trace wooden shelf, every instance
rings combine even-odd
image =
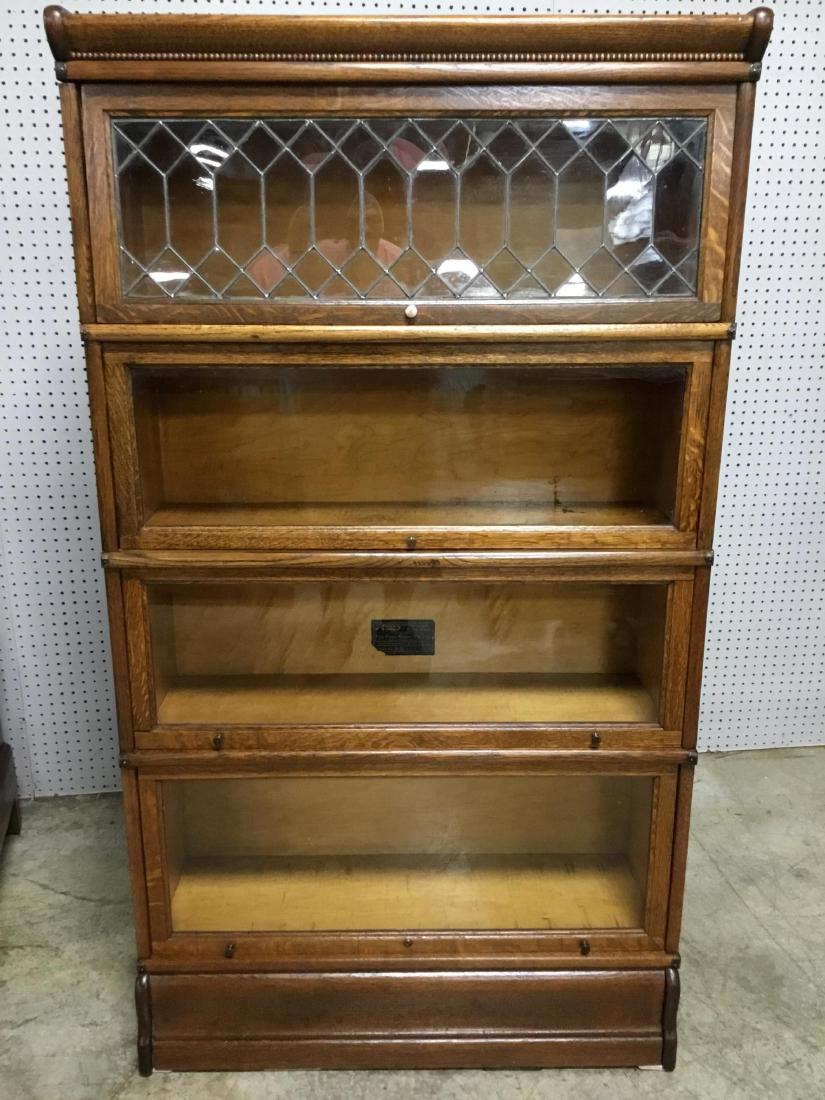
[[[163,725],[196,724],[246,725],[251,724],[446,723],[465,722],[492,723],[611,722],[658,723],[658,705],[640,682],[632,678],[589,674],[574,675],[526,674],[388,674],[191,677],[174,680],[158,704],[158,721]]]
[[[631,503],[574,502],[555,504],[551,501],[489,501],[306,502],[302,504],[229,505],[175,504],[158,507],[144,522],[147,528],[194,527],[361,526],[444,526],[532,526],[633,527],[672,526],[672,519],[655,507]]]
[[[643,922],[643,896],[626,858],[618,855],[433,856],[427,855],[243,859],[233,858],[191,860],[185,864],[171,903],[173,929],[178,932],[215,931],[255,932],[264,931],[498,929],[635,928]]]

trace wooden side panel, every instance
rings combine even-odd
[[[106,590],[114,680],[116,709],[120,750],[126,753],[134,748],[134,726],[132,704],[130,674],[130,662],[128,649],[131,624],[124,605],[124,586],[121,571],[106,571]]]
[[[115,550],[118,545],[118,534],[116,510],[116,496],[114,483],[110,433],[104,375],[103,358],[100,345],[91,344],[86,347],[86,370],[89,395],[98,503],[103,551]]]
[[[60,90],[62,118],[72,229],[76,284],[80,320],[85,323],[95,321],[95,299],[91,249],[91,239],[86,187],[86,176],[79,88],[64,84]]]
[[[124,769],[122,773],[123,802],[129,866],[129,873],[135,924],[135,934],[138,957],[145,958],[149,956],[151,948],[146,879],[146,863],[144,858],[143,839],[141,824],[141,805],[139,795],[137,773],[130,769]]]
[[[682,919],[682,913],[686,873],[694,772],[694,766],[689,765],[680,768],[678,781],[676,802],[670,889],[665,946],[666,951],[674,955],[678,953]]]
[[[744,222],[756,92],[755,84],[746,83],[738,87],[736,109],[735,142],[733,153],[733,170],[730,183],[731,191],[731,213],[727,244],[727,264],[722,303],[722,320],[733,321],[735,317],[744,229]]]

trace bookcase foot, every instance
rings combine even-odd
[[[674,966],[665,970],[665,993],[663,1013],[663,1036],[662,1067],[666,1072],[671,1072],[675,1069],[677,1052],[677,1017],[680,993],[680,982],[679,971]]]
[[[139,967],[136,979],[135,990],[135,1000],[137,1019],[137,1053],[138,1069],[141,1076],[148,1077],[152,1075],[153,1069],[152,1025],[149,975],[144,969]]]

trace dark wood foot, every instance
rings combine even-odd
[[[0,848],[2,848],[6,836],[20,834],[20,813],[17,798],[17,787],[13,760],[10,745],[0,742]]]
[[[149,976],[144,969],[139,967],[135,987],[135,1001],[137,1017],[137,1053],[138,1069],[141,1076],[148,1077],[152,1075],[153,1067],[152,1032],[150,989]]]
[[[671,1072],[675,1069],[677,1052],[677,1017],[680,994],[680,978],[678,969],[671,967],[665,971],[665,996],[663,1014],[663,1039],[662,1066],[665,1071]]]

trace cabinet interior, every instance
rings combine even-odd
[[[152,527],[203,526],[483,526],[487,525],[646,526],[673,524],[686,379],[686,368],[664,364],[642,370],[625,367],[492,367],[481,365],[467,367],[351,368],[345,367],[133,368],[133,391],[143,524]]]
[[[667,584],[320,581],[295,583],[150,584],[148,594],[157,716],[160,724],[354,724],[620,722],[658,724],[667,601]],[[402,652],[388,652],[372,637],[375,630],[397,630],[399,622],[407,640]],[[433,637],[429,646],[413,635],[422,630]]]
[[[177,932],[234,930],[239,932],[407,929],[575,929],[643,928],[654,781],[650,777],[587,775],[455,775],[395,776],[260,777],[256,778],[166,781],[161,784],[172,927]]]

